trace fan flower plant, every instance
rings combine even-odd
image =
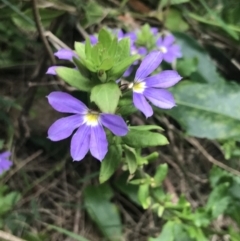
[[[139,33],[134,31],[125,33],[121,30],[101,29],[98,35],[92,35],[83,42],[76,42],[74,50],[66,49],[60,49],[54,54],[57,58],[71,62],[72,67],[52,66],[47,70],[47,74],[58,76],[81,93],[79,98],[75,98],[71,94],[60,91],[54,91],[47,96],[49,104],[57,111],[67,115],[55,121],[48,130],[48,138],[53,141],[60,141],[71,136],[70,153],[73,161],[82,161],[89,152],[96,159],[103,162],[100,173],[102,182],[107,180],[113,173],[117,167],[112,168],[112,162],[120,163],[122,162],[129,166],[130,173],[134,172],[137,167],[147,163],[148,159],[140,156],[139,149],[153,146],[164,145],[168,143],[167,139],[162,134],[157,132],[158,126],[132,126],[129,118],[131,114],[139,112],[144,114],[145,118],[151,117],[154,113],[153,106],[162,109],[171,109],[176,105],[173,95],[166,89],[173,86],[181,80],[181,76],[174,70],[162,70],[160,66],[162,61],[173,61],[180,56],[180,49],[175,46],[173,36],[167,36],[163,39],[159,36],[156,28],[150,28],[149,33],[157,44],[151,48],[138,43]],[[134,170],[130,167],[129,150],[136,154],[135,166]]]

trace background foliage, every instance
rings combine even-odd
[[[14,167],[1,177],[0,196],[0,237],[4,240],[12,240],[17,237],[21,240],[37,241],[52,240],[77,240],[84,241],[107,240],[188,241],[223,240],[239,241],[240,184],[239,159],[240,116],[239,101],[240,97],[239,76],[240,65],[239,44],[240,23],[239,16],[240,7],[236,0],[170,0],[128,0],[88,1],[80,0],[56,1],[32,1],[0,0],[0,148],[12,150]],[[144,124],[162,126],[170,144],[163,147],[144,149],[144,153],[149,164],[144,166],[144,170],[149,176],[139,176],[131,181],[124,165],[119,168],[111,179],[104,183],[108,178],[107,174],[103,173],[99,163],[89,157],[81,163],[72,163],[68,153],[69,141],[53,143],[46,139],[46,132],[51,123],[59,117],[48,105],[45,96],[52,90],[73,91],[74,95],[84,98],[83,93],[77,91],[64,81],[64,71],[58,70],[61,79],[45,75],[47,68],[56,63],[61,66],[66,66],[65,62],[56,60],[52,54],[59,48],[74,48],[74,41],[83,41],[90,34],[96,33],[104,26],[121,28],[127,31],[140,28],[146,23],[161,30],[172,31],[182,49],[183,56],[174,67],[185,79],[171,89],[177,102],[177,107],[169,111],[158,111],[153,117],[146,120],[139,114],[133,114],[130,119],[131,123],[138,125]],[[139,160],[140,153],[134,153],[126,146],[125,151],[128,155],[128,168],[134,173],[135,166],[131,162],[135,157],[139,164],[145,160]],[[151,48],[151,41],[143,34],[140,40]],[[119,150],[113,150],[116,156]],[[150,198],[155,205],[150,205]],[[147,156],[151,151],[155,154]],[[41,15],[37,18],[36,12]],[[84,86],[87,91],[89,86]],[[109,67],[107,62],[105,68]]]

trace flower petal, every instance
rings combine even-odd
[[[92,45],[95,45],[98,41],[97,37],[95,35],[91,35],[89,36],[90,42]]]
[[[136,42],[137,36],[135,32],[129,32],[125,34],[124,37],[128,37],[130,39],[130,43],[133,44],[134,44],[135,40]]]
[[[128,130],[127,124],[125,122],[122,117],[118,116],[119,115],[109,114],[101,114],[100,117],[100,121],[102,124],[104,126],[110,130],[113,134],[119,136],[123,136],[127,134]]]
[[[168,88],[174,85],[182,79],[182,78],[178,73],[177,71],[171,70],[165,70],[167,71],[162,71],[162,72],[153,76],[151,76],[145,79],[146,85],[147,87],[164,88]]]
[[[50,67],[49,67],[46,73],[47,74],[52,75],[56,75],[57,73],[56,72],[56,68],[61,66],[52,66]]]
[[[79,128],[75,133],[72,138],[71,143],[71,147],[70,149],[71,155],[74,161],[79,161],[83,159],[87,153],[89,149],[90,145],[90,139],[91,127],[85,124],[84,124],[79,127]]]
[[[60,59],[65,60],[73,60],[71,59],[75,56],[76,58],[77,56],[72,50],[66,49],[61,49],[59,50],[55,53],[53,54]]]
[[[91,126],[90,148],[90,151],[92,155],[93,156],[100,161],[102,161],[107,153],[108,149],[108,144],[106,134],[102,126],[101,125]]]
[[[163,46],[163,41],[162,37],[159,37],[156,42],[156,46],[159,47]]]
[[[70,113],[85,114],[88,110],[84,103],[73,97],[69,94],[59,91],[53,91],[55,92],[51,92],[47,97],[50,105],[56,110],[63,113]]]
[[[130,65],[132,66],[128,66],[130,67],[124,72],[123,77],[129,77],[133,71],[133,65]]]
[[[156,27],[151,27],[150,29],[154,36],[155,35],[158,33],[158,28]]]
[[[166,90],[162,89],[148,88],[144,90],[144,96],[154,105],[160,108],[166,109],[170,109],[175,106],[175,102],[174,98],[170,92]]]
[[[135,80],[140,82],[141,81],[146,77],[152,73],[160,64],[162,61],[163,56],[161,52],[159,51],[153,51],[147,55],[143,60],[138,69],[136,73]]]
[[[0,161],[0,175],[5,171],[9,170],[13,163],[11,161],[7,160],[4,160]]]
[[[138,54],[145,56],[148,52],[146,48],[144,47],[139,47],[138,50]]]
[[[80,115],[71,115],[73,116],[64,117],[59,119],[52,124],[48,130],[48,138],[53,141],[57,141],[68,138],[76,128],[78,128],[84,121],[84,117]]]
[[[169,51],[175,53],[176,57],[178,58],[182,57],[182,54],[181,49],[179,45],[172,45],[169,49]]]
[[[147,118],[153,115],[153,110],[152,108],[143,95],[138,93],[133,93],[133,100],[134,106],[142,112],[146,117]]]
[[[176,45],[171,46],[168,50],[168,51],[163,57],[163,58],[166,62],[171,63],[177,59],[178,58],[182,57],[182,52],[181,54],[180,46]]]
[[[11,152],[9,151],[7,151],[0,154],[0,159],[5,158],[3,159],[8,158],[11,156]]]
[[[169,34],[165,36],[162,42],[162,45],[165,47],[169,47],[174,43],[175,39],[175,37],[171,34]]]
[[[124,31],[123,33],[122,29],[118,29],[120,30],[117,30],[117,34],[118,40],[121,40],[124,36]]]

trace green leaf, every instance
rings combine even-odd
[[[166,164],[162,164],[158,166],[156,172],[154,176],[154,180],[157,185],[161,185],[163,181],[166,177],[168,172],[168,165]]]
[[[168,6],[170,4],[171,5],[175,5],[189,2],[191,0],[170,0],[172,1],[166,0],[161,0],[160,2],[160,6],[163,7]]]
[[[137,169],[138,165],[137,160],[137,156],[136,151],[132,148],[125,145],[124,144],[124,149],[125,157],[128,167],[130,174],[136,173],[135,172]]]
[[[115,56],[115,62],[120,62],[126,58],[130,56],[130,39],[128,38],[124,38],[118,42],[117,48]]]
[[[214,218],[216,218],[220,215],[225,213],[225,212],[228,208],[231,202],[231,198],[228,193],[229,187],[229,183],[223,183],[214,188],[210,195],[207,203],[206,208],[211,211],[213,219]]]
[[[114,37],[112,41],[112,43],[110,47],[108,49],[108,53],[110,57],[115,57],[117,51],[118,45],[118,38],[116,37]]]
[[[197,241],[209,241],[203,232],[201,228],[196,227],[188,225],[186,225],[186,228],[185,228],[188,233],[190,237]]]
[[[16,26],[25,31],[35,31],[36,29],[36,27],[32,19],[33,19],[33,13],[32,9],[28,8],[26,11],[22,12],[14,6],[15,10],[13,11],[17,10],[17,12],[11,15],[12,20]],[[52,9],[48,8],[40,8],[39,11],[40,16],[41,20],[41,24],[45,27],[48,27],[51,23],[52,19],[54,19],[59,16],[65,13],[63,12],[65,11],[56,11]],[[4,0],[5,3],[6,0]]]
[[[172,91],[177,103],[177,107],[167,112],[169,114],[177,120],[183,127],[186,131],[188,135],[204,138],[215,139],[219,139],[240,138],[240,130],[239,126],[240,120],[240,110],[239,106],[240,92],[240,86],[234,83],[229,83],[225,82],[216,84],[200,84],[188,81],[186,81],[175,86]]]
[[[85,78],[90,79],[90,72],[81,61],[77,58],[73,57],[73,61],[74,63],[77,67],[80,72]]]
[[[99,69],[107,71],[108,70],[112,68],[114,64],[114,62],[113,58],[108,58],[104,59],[99,67]]]
[[[152,49],[155,45],[156,47],[155,41],[156,43],[156,39],[152,32],[149,24],[144,24],[140,30],[140,31],[137,32],[137,39],[136,43],[141,46],[146,46],[147,48],[148,49]]]
[[[129,146],[136,148],[142,148],[154,146],[164,145],[168,144],[168,141],[166,137],[161,134],[148,131],[144,131],[132,130],[130,128],[130,130],[126,136],[122,137],[123,142]]]
[[[98,38],[98,42],[100,42],[102,44],[104,48],[108,49],[109,47],[110,45],[111,47],[112,41],[112,36],[110,32],[111,31],[105,30],[107,29],[102,28],[99,33]]]
[[[118,211],[116,205],[115,205],[109,201],[113,197],[113,192],[109,185],[105,184],[95,186],[88,186],[84,191],[84,202],[86,209],[92,220],[96,223],[98,227],[104,235],[107,238],[111,241],[120,241],[122,236],[122,225],[119,212]]]
[[[89,240],[79,235],[65,229],[64,228],[49,224],[48,223],[47,227],[56,231],[60,233],[64,234],[68,237],[77,241],[89,241]]]
[[[121,77],[131,64],[132,64],[141,57],[139,56],[141,55],[136,54],[138,55],[133,55],[125,58],[125,59],[120,62],[116,62],[116,64],[109,70],[108,75],[108,79],[111,80],[115,81]]]
[[[156,130],[160,130],[163,131],[163,128],[159,126],[155,125],[141,125],[139,126],[130,126],[129,128],[133,130],[144,131]]]
[[[82,58],[84,59],[86,58],[85,51],[85,44],[80,42],[75,42],[74,44],[74,48],[78,55],[82,60]]]
[[[78,70],[72,68],[62,67],[58,67],[56,70],[58,76],[62,79],[67,83],[72,86],[80,90],[88,92],[90,91],[92,87],[92,83],[86,77],[82,76]]]
[[[183,19],[180,12],[178,10],[174,9],[169,9],[167,12],[167,14],[165,22],[165,27],[171,31],[183,31],[183,32],[189,29],[189,25]]]
[[[140,202],[144,209],[147,209],[150,205],[149,187],[149,184],[143,184],[139,186],[138,194],[138,198]]]
[[[231,36],[236,40],[239,40],[239,38],[238,34],[228,27],[228,25],[219,17],[218,16],[215,12],[216,11],[210,10],[212,9],[208,7],[208,6],[204,0],[199,0],[202,5],[206,10],[212,19],[214,19],[222,28],[224,30]]]
[[[91,55],[92,47],[90,41],[89,37],[88,39],[87,37],[85,44],[85,55],[87,59],[91,59]]]
[[[104,10],[96,1],[89,0],[84,3],[84,4],[80,2],[79,3],[84,10],[85,13],[83,18],[81,20],[81,24],[83,27],[85,29],[90,26],[96,24],[94,23],[99,23],[99,22],[103,17],[106,14]]]
[[[118,107],[117,112],[118,113],[123,116],[128,116],[138,111],[134,106],[133,103],[132,95],[128,96],[122,96],[122,99],[121,97],[119,103]]]
[[[216,66],[215,64],[210,58],[208,54],[197,42],[197,41],[188,35],[179,32],[175,32],[174,35],[176,38],[177,44],[180,45],[184,58],[196,58],[198,61],[197,70],[191,75],[191,79],[195,80],[194,81],[210,83],[217,83],[222,82],[222,80],[216,70]]]
[[[97,73],[97,67],[93,61],[92,63],[92,60],[82,58],[81,57],[79,61],[90,71],[95,73],[96,71]]]
[[[20,199],[21,197],[20,193],[16,192],[11,192],[7,194],[0,195],[0,216],[11,210],[14,206]]]
[[[191,75],[193,73],[197,71],[198,60],[195,56],[195,58],[187,58],[181,59],[177,61],[177,70],[179,74],[183,77],[187,77]]]
[[[99,49],[101,49],[101,46],[98,42],[96,45],[92,47],[91,54],[91,59],[94,64],[97,68],[98,70],[99,68],[100,62]]]
[[[103,160],[101,164],[100,173],[99,177],[100,183],[103,183],[109,179],[118,167],[120,163],[122,156],[122,149],[121,145],[110,145],[106,156]]]
[[[119,99],[121,94],[121,92],[117,84],[113,82],[109,82],[103,84],[97,85],[92,89],[90,99],[95,102],[102,112],[109,113],[115,113],[116,108],[118,104]]]
[[[116,187],[119,191],[125,195],[133,202],[137,205],[140,205],[138,198],[138,186],[129,184],[127,181],[129,176],[129,173],[127,172],[123,172],[120,176],[116,176],[118,177],[114,180],[114,187]]]
[[[147,241],[174,241],[174,222],[172,221],[168,221],[163,227],[160,235],[158,236],[160,237],[155,238],[151,238]]]

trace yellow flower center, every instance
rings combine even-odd
[[[98,125],[98,120],[99,116],[98,113],[92,112],[90,112],[86,114],[85,117],[85,121],[87,125],[94,126]]]
[[[143,92],[145,89],[145,82],[137,82],[133,83],[133,84],[132,88],[134,92],[139,93],[143,93]]]
[[[166,52],[167,54],[167,48],[163,46],[162,45],[159,49],[161,52],[165,54]]]

